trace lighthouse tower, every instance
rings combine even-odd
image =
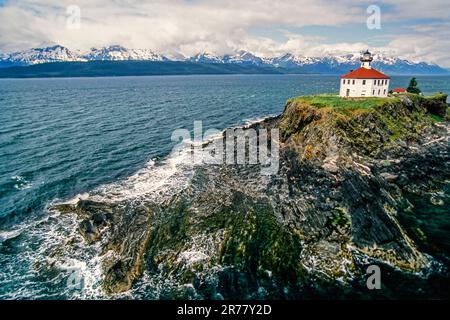
[[[361,67],[346,74],[341,77],[340,90],[340,97],[387,97],[389,88],[390,77],[377,70],[371,66],[373,59],[372,55],[368,50],[363,53],[360,59],[361,63]]]
[[[367,49],[366,52],[362,55],[360,59],[361,63],[361,67],[368,69],[371,69],[371,63],[373,60],[373,58],[371,54]]]

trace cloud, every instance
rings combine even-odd
[[[299,31],[301,27],[322,26],[333,27],[338,33],[342,28],[343,39],[346,26],[353,25],[360,26],[365,24],[367,16],[366,10],[368,3],[349,0],[334,1],[330,0],[293,0],[289,1],[263,0],[244,1],[228,0],[157,0],[149,1],[127,0],[39,0],[10,0],[0,7],[0,51],[19,50],[53,44],[58,44],[83,50],[95,47],[117,44],[132,48],[149,48],[165,54],[181,53],[188,56],[204,50],[224,54],[240,49],[246,49],[261,55],[274,55],[286,52],[307,55],[322,55],[331,52],[354,52],[370,46],[370,38],[354,42],[344,41],[332,43],[314,35]],[[450,48],[449,42],[438,37],[449,30],[449,26],[441,22],[449,19],[448,0],[429,0],[425,3],[418,0],[383,0],[378,2],[382,10],[382,21],[405,22],[408,26],[412,23],[417,29],[410,28],[409,33],[394,33],[386,35],[390,40],[389,44],[383,48],[411,58],[432,61],[444,59],[446,65],[450,66],[450,62],[445,56]],[[81,29],[67,29],[67,7],[71,5],[77,5],[81,11]],[[264,28],[282,31],[282,39],[267,36],[255,35],[255,31]],[[428,26],[413,22],[430,18],[437,23],[432,30],[424,30]],[[414,45],[414,35],[429,47]]]
[[[419,20],[434,19],[449,20],[450,14],[450,5],[449,1],[443,0],[428,0],[424,1],[416,0],[383,0],[374,2],[382,8],[391,9],[389,10],[383,10],[383,19],[396,21],[401,20]]]
[[[125,42],[124,45],[133,46],[148,46],[160,49],[171,46],[187,46],[197,43],[202,44],[215,42],[214,47],[229,48],[228,40],[235,41],[243,35],[245,29],[254,26],[280,23],[298,27],[308,25],[335,25],[351,21],[352,15],[340,5],[326,5],[320,1],[306,0],[301,3],[294,1],[281,2],[262,0],[249,2],[212,0],[191,2],[175,0],[163,1],[105,1],[101,0],[91,1],[28,1],[9,1],[8,5],[0,9],[1,21],[25,21],[24,27],[35,30],[38,36],[31,38],[29,42],[64,42],[73,46],[86,47],[111,43]],[[67,6],[77,4],[81,10],[81,30],[68,30],[65,26]],[[15,34],[19,29],[17,24],[2,23],[1,30],[3,34]],[[0,47],[14,46],[2,39]]]
[[[423,25],[416,25],[411,28],[413,32],[394,39],[389,44],[389,48],[395,52],[413,61],[422,61],[434,63],[438,63],[443,66],[450,67],[450,39],[448,36],[450,29],[450,22],[444,23],[434,23]]]

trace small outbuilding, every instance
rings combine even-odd
[[[392,90],[392,94],[396,95],[400,94],[404,94],[408,91],[404,88],[395,88]]]

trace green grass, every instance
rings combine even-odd
[[[448,95],[444,93],[436,93],[434,94],[433,94],[429,96],[422,96],[423,98],[430,99],[439,99],[446,100],[446,99]]]
[[[376,97],[354,98],[344,98],[334,95],[326,94],[324,95],[316,95],[302,96],[296,97],[290,100],[292,102],[304,103],[318,108],[332,108],[336,111],[341,111],[345,113],[345,111],[358,111],[371,110],[384,104],[388,102],[399,102],[401,98],[395,97],[380,98]]]
[[[345,98],[332,94],[312,95],[300,96],[292,98],[287,102],[303,104],[326,111],[333,111],[345,117],[352,117],[360,113],[377,111],[378,108],[387,103],[401,104],[401,100],[405,97],[407,97],[417,104],[422,104],[432,100],[445,101],[448,95],[440,93],[428,96],[413,94],[409,93],[401,96],[391,96],[382,98],[376,97]],[[430,115],[433,121],[438,122],[444,121],[444,118],[434,115]],[[394,132],[396,131],[396,124],[392,123],[391,125]]]

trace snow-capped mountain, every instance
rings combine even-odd
[[[86,61],[79,53],[73,52],[68,49],[64,47],[59,45],[43,48],[34,48],[29,50],[10,53],[8,54],[3,54],[3,57],[0,57],[0,63],[2,62],[7,63],[11,65],[30,65],[37,64],[54,62],[73,61]]]
[[[301,70],[302,72],[321,73],[340,73],[347,72],[352,69],[357,69],[360,65],[360,53],[340,55],[327,55],[323,57],[313,57],[297,56],[289,53],[279,57],[273,58],[270,61],[273,66],[293,70]],[[414,62],[381,53],[374,53],[373,67],[385,73],[400,74],[439,74],[448,73],[448,71],[435,64],[420,62]]]
[[[342,55],[326,55],[322,57],[310,57],[288,53],[275,57],[261,57],[247,51],[241,50],[232,54],[220,55],[208,52],[199,53],[191,57],[170,59],[149,49],[130,49],[117,45],[100,48],[93,48],[87,52],[72,51],[65,47],[58,45],[45,48],[37,48],[19,52],[0,54],[0,67],[21,66],[53,62],[94,61],[183,61],[207,64],[238,64],[244,67],[249,66],[254,67],[275,68],[284,73],[345,73],[360,66],[360,53],[354,53]],[[437,65],[423,62],[413,62],[383,53],[379,52],[374,54],[373,66],[383,72],[394,74],[442,74],[450,72]]]
[[[295,68],[301,66],[317,63],[319,60],[319,58],[311,57],[299,56],[288,53],[282,55],[281,56],[270,59],[270,63],[276,67],[287,68]]]
[[[186,58],[186,61],[192,62],[203,63],[225,63],[223,59],[223,57],[206,52],[202,52],[204,53],[199,53],[191,57]]]
[[[253,65],[260,66],[268,64],[269,60],[259,57],[247,51],[241,50],[234,54],[222,55],[222,56],[207,52],[200,53],[186,59],[186,61],[192,62],[203,63],[218,63],[222,64],[227,63],[231,63],[245,65]]]
[[[258,66],[269,65],[270,61],[268,59],[261,57],[259,57],[247,51],[241,50],[236,53],[237,54],[229,55],[225,55],[223,58],[225,63],[234,63],[244,65],[254,65]]]
[[[83,53],[79,51],[72,51],[65,47],[58,45],[49,47],[43,48],[35,48],[24,51],[9,53],[10,54],[4,53],[0,55],[0,67],[19,66],[24,66],[44,63],[59,62],[69,62],[80,61],[84,62],[101,60],[106,61],[129,60],[162,61],[167,61],[167,58],[148,49],[128,49],[117,45],[96,49],[98,48],[92,48],[89,52]]]
[[[342,55],[326,55],[322,57],[312,57],[296,55],[289,53],[284,54],[280,56],[271,58],[259,57],[247,51],[240,51],[235,54],[222,56],[211,53],[201,53],[187,59],[187,61],[203,63],[232,63],[244,65],[259,66],[281,68],[291,72],[322,73],[343,73],[360,66],[360,53],[354,53]],[[374,53],[374,59],[373,66],[382,71],[397,74],[439,74],[448,73],[448,71],[436,65],[423,62],[416,63],[383,53]]]
[[[109,61],[138,60],[153,61],[167,61],[167,58],[152,51],[148,49],[128,49],[118,45],[115,45],[107,47],[96,49],[98,48],[92,48],[91,51],[83,56],[86,60],[91,61],[98,61],[96,60]]]

